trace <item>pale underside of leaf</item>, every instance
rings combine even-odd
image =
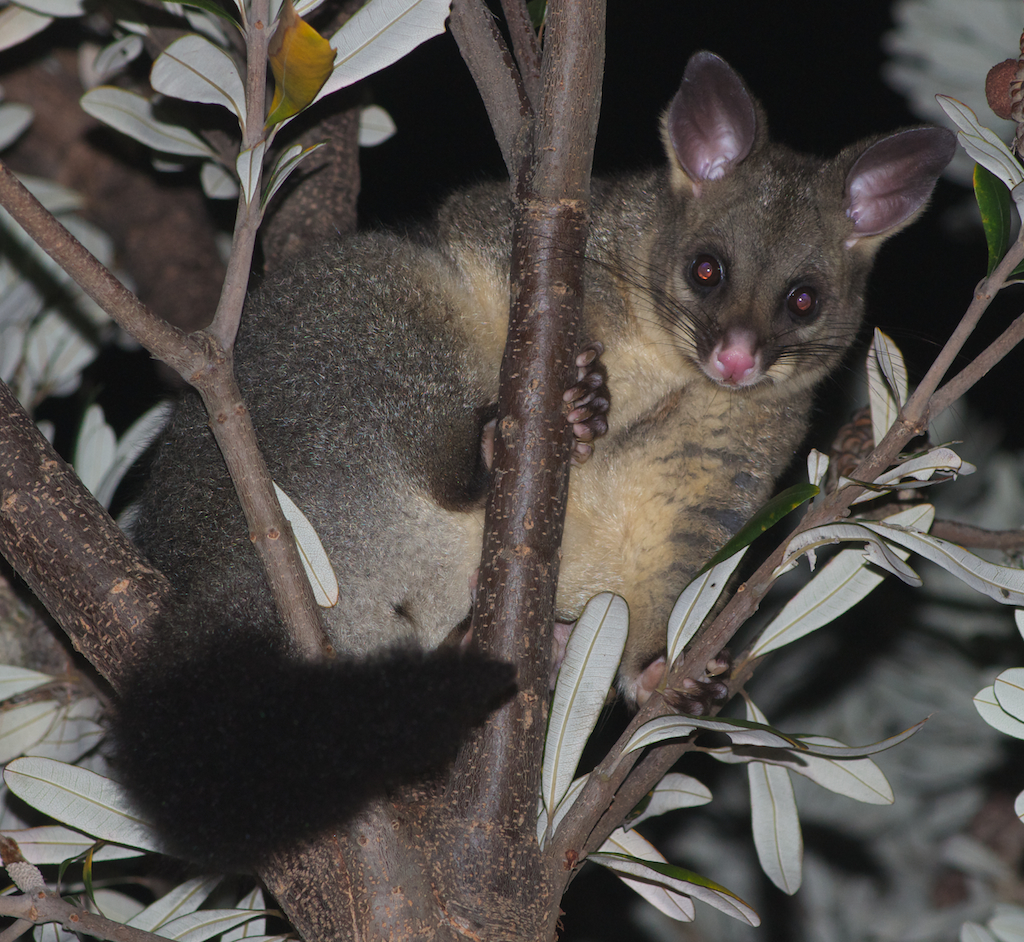
[[[16,695],[56,679],[50,675],[26,669],[12,665],[0,665],[0,702]]]
[[[167,923],[183,915],[194,912],[201,906],[221,881],[219,876],[206,876],[192,879],[175,887],[143,910],[130,920],[128,925],[141,930],[156,933]]]
[[[80,100],[81,107],[90,115],[150,147],[161,152],[181,155],[216,159],[217,155],[199,137],[182,127],[161,122],[153,116],[151,103],[145,98],[130,91],[108,86],[101,86],[86,93]]]
[[[861,523],[832,523],[812,528],[798,533],[787,545],[785,557],[775,571],[776,576],[786,571],[799,556],[813,551],[819,547],[826,546],[845,541],[865,543],[864,555],[866,559],[883,569],[896,575],[904,582],[916,586],[921,584],[921,579],[908,565],[871,530]]]
[[[323,143],[318,143],[303,149],[299,144],[286,149],[279,159],[271,175],[261,202],[261,208],[264,210],[277,191],[299,164],[304,159],[324,145]]]
[[[876,329],[868,354],[867,365],[867,381],[874,442],[879,443],[897,418],[901,403],[901,390],[894,390],[885,373],[880,362],[879,351],[891,372],[892,364],[885,335]],[[902,393],[902,398],[906,398],[905,384]]]
[[[997,942],[994,936],[986,929],[979,924],[971,922],[965,922],[961,927],[959,938],[959,942]]]
[[[1004,904],[997,904],[994,915],[988,922],[989,929],[996,935],[1000,942],[1024,942],[1024,910],[1019,906]]]
[[[359,122],[358,143],[360,147],[371,147],[379,145],[392,137],[397,129],[395,124],[389,113],[378,105],[371,105],[361,109]]]
[[[318,100],[331,93],[354,83],[398,60],[426,40],[443,32],[451,0],[373,0],[358,11],[330,40],[331,46],[338,50],[334,71],[314,100]]]
[[[274,488],[284,515],[291,525],[293,533],[307,577],[310,582],[318,605],[322,607],[331,607],[337,604],[339,596],[339,587],[335,573],[321,541],[315,529],[302,512],[275,482]]]
[[[995,680],[993,685],[994,695],[1000,707],[1008,714],[1018,720],[1024,720],[1024,668],[1019,667],[1006,670],[1000,673]]]
[[[11,3],[0,11],[0,52],[17,45],[46,28],[54,20],[52,16],[42,15],[26,8]]]
[[[164,924],[160,933],[162,937],[180,942],[202,942],[247,922],[268,915],[267,911],[247,911],[235,909],[215,909],[197,911],[183,915]]]
[[[973,110],[957,100],[945,95],[936,95],[936,100],[950,119],[960,130],[958,140],[970,157],[1001,179],[1011,190],[1024,179],[1024,171],[1005,144],[990,130],[981,125]]]
[[[4,832],[4,836],[12,839],[16,842],[23,857],[29,862],[38,866],[61,863],[81,855],[95,847],[96,841],[78,832],[59,825],[46,825],[38,827]],[[143,851],[108,844],[94,850],[92,856],[93,861],[125,859],[140,856]]]
[[[212,161],[203,162],[200,173],[200,180],[204,194],[211,199],[233,199],[238,196],[239,188],[237,179],[219,163]]]
[[[545,744],[542,777],[542,792],[546,808],[555,810],[572,781],[585,745],[597,721],[620,662],[628,630],[628,609],[623,599],[610,593],[603,593],[590,600],[570,635],[555,687]]]
[[[796,741],[764,725],[736,720],[707,718],[687,716],[662,716],[649,721],[636,731],[623,749],[623,755],[665,740],[685,738],[698,729],[725,733],[734,743],[785,748],[798,748]]]
[[[635,858],[662,861],[666,860],[652,845],[634,831],[628,833],[617,830],[608,839],[597,854],[590,855],[589,860],[610,869],[628,886],[668,917],[681,922],[691,922],[695,917],[695,908],[688,894],[673,891],[665,886],[670,881],[665,881],[656,872],[644,867],[641,863],[615,856],[605,856],[602,852]],[[630,879],[639,876],[649,879]]]
[[[927,721],[927,718],[898,733],[881,741],[860,746],[828,745],[822,737],[794,734],[793,739],[803,747],[801,754],[805,751],[811,755],[843,759],[864,757],[885,751],[903,742],[921,730]]]
[[[830,461],[828,456],[812,448],[808,455],[807,462],[808,479],[811,484],[821,487],[825,476],[827,473]]]
[[[1003,604],[1024,605],[1024,570],[993,564],[957,545],[926,533],[889,525],[883,522],[864,521],[863,525],[889,540],[899,544],[947,570],[971,588]]]
[[[1008,714],[1002,707],[996,697],[994,687],[991,685],[984,688],[975,695],[973,702],[980,716],[987,724],[1009,736],[1024,740],[1024,722]]]
[[[267,140],[262,140],[252,148],[240,152],[236,160],[236,170],[246,204],[250,205],[258,192],[261,178],[263,161],[267,146]],[[265,208],[266,202],[265,200],[262,207]]]
[[[891,804],[894,800],[892,789],[879,767],[869,758],[835,759],[789,750],[742,746],[707,750],[712,756],[728,764],[737,764],[755,761],[778,766],[799,774],[832,792],[868,804]],[[803,741],[813,744],[843,746],[841,742],[823,737],[809,737]]]
[[[51,17],[74,17],[81,16],[84,11],[84,0],[19,0],[17,5],[42,16]]]
[[[4,149],[14,142],[32,122],[34,113],[30,106],[16,102],[6,102],[0,105],[0,150]]]
[[[188,101],[221,105],[237,116],[243,136],[246,123],[246,110],[244,85],[237,67],[229,55],[209,40],[196,34],[189,34],[172,43],[157,59],[151,70],[150,83],[153,89],[163,94]]]
[[[860,503],[877,498],[879,490],[907,489],[947,480],[960,474],[970,474],[976,470],[975,466],[964,461],[949,448],[934,448],[925,454],[913,458],[882,474],[872,482],[873,488],[862,493],[854,500],[854,504]],[[856,482],[844,477],[840,479],[840,488]],[[939,478],[934,477],[938,472]]]
[[[758,657],[784,646],[831,622],[867,595],[884,580],[884,576],[869,568],[864,553],[860,550],[848,549],[840,552],[786,604],[780,613],[766,627],[752,653],[752,657]]]
[[[712,797],[710,790],[702,783],[693,777],[678,773],[668,773],[653,789],[641,813],[626,823],[624,830],[630,830],[644,821],[671,811],[703,805],[711,801]]]
[[[668,627],[668,663],[672,664],[692,638],[717,601],[731,576],[746,552],[745,548],[697,578],[684,589],[677,600],[669,618]]]
[[[54,700],[21,703],[0,713],[0,765],[26,752],[43,738],[53,725],[61,708],[61,704]]]
[[[100,839],[145,850],[160,851],[160,846],[153,831],[132,809],[122,788],[114,782],[88,770],[49,759],[29,757],[15,760],[7,766],[3,777],[11,791],[39,810],[68,825]]]
[[[747,766],[751,800],[752,829],[756,851],[763,870],[777,887],[790,895],[796,892],[802,880],[802,835],[792,785],[788,771],[784,768],[753,761]],[[748,699],[747,714],[751,722],[766,723],[766,716]]]
[[[538,842],[542,848],[546,847],[551,835],[555,834],[558,827],[564,817],[578,797],[590,775],[584,775],[574,780],[570,785],[554,810],[550,815],[545,810],[542,797],[538,796],[538,813],[537,832]]]

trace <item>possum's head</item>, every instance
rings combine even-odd
[[[877,249],[884,240],[911,222],[921,211],[955,147],[954,135],[943,129],[918,127],[849,147],[830,161],[802,155],[769,141],[763,112],[740,78],[721,58],[703,51],[690,58],[680,88],[663,117],[663,134],[670,165],[649,265],[661,280],[653,286],[660,318],[681,355],[712,382],[733,389],[794,391],[814,384],[835,367],[853,341],[862,319],[864,285]]]

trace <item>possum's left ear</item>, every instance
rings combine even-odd
[[[741,77],[722,59],[711,52],[694,53],[687,64],[679,90],[663,116],[663,136],[671,168],[673,189],[699,198],[702,182],[722,179],[751,152],[757,129],[757,108]]]
[[[887,238],[910,223],[925,206],[941,173],[952,158],[956,147],[956,136],[948,130],[934,127],[921,127],[898,132],[867,147],[856,160],[846,177],[844,210],[853,224],[853,232],[845,241],[847,249],[861,244],[873,252]]]

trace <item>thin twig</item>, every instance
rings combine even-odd
[[[502,8],[525,91],[535,111],[539,109],[542,99],[540,46],[526,7],[524,0],[502,0]]]
[[[40,889],[31,893],[10,897],[0,897],[0,916],[12,916],[34,925],[57,923],[71,933],[82,933],[112,942],[167,942],[162,937],[114,921],[76,906],[49,890]]]
[[[929,404],[929,416],[933,419],[961,397],[996,365],[1015,347],[1024,339],[1024,314],[1017,317],[1011,324],[962,371],[936,391]]]
[[[250,203],[246,201],[246,187],[240,188],[231,250],[221,294],[214,319],[209,329],[225,351],[233,348],[246,294],[258,230],[262,219],[260,192],[263,176],[257,167],[257,179],[252,191]],[[271,38],[269,24],[270,0],[252,0],[246,34],[246,55],[247,69],[245,91],[247,120],[245,124],[241,148],[243,153],[259,145],[267,138],[262,119],[266,111],[266,91],[267,51]]]
[[[954,521],[936,520],[929,531],[932,535],[967,548],[990,549],[1011,553],[1024,551],[1024,529],[996,531]]]
[[[530,134],[533,124],[534,111],[518,68],[491,14],[480,0],[453,0],[450,27],[461,54],[480,92],[510,177],[514,181],[518,179],[521,167],[530,154]]]
[[[28,190],[4,164],[0,161],[0,203],[33,240],[111,317],[155,356],[170,365],[186,378],[200,368],[205,355],[199,348],[188,343],[184,334],[154,314],[78,241]]]

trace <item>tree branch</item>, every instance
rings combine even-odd
[[[38,430],[6,385],[0,382],[0,545],[6,558],[68,634],[77,648],[116,689],[124,679],[141,627],[155,616],[169,588],[165,578],[148,564]]]
[[[460,52],[480,92],[510,177],[515,181],[531,154],[529,137],[535,114],[518,68],[491,14],[480,0],[453,0],[449,27],[459,46]]]

